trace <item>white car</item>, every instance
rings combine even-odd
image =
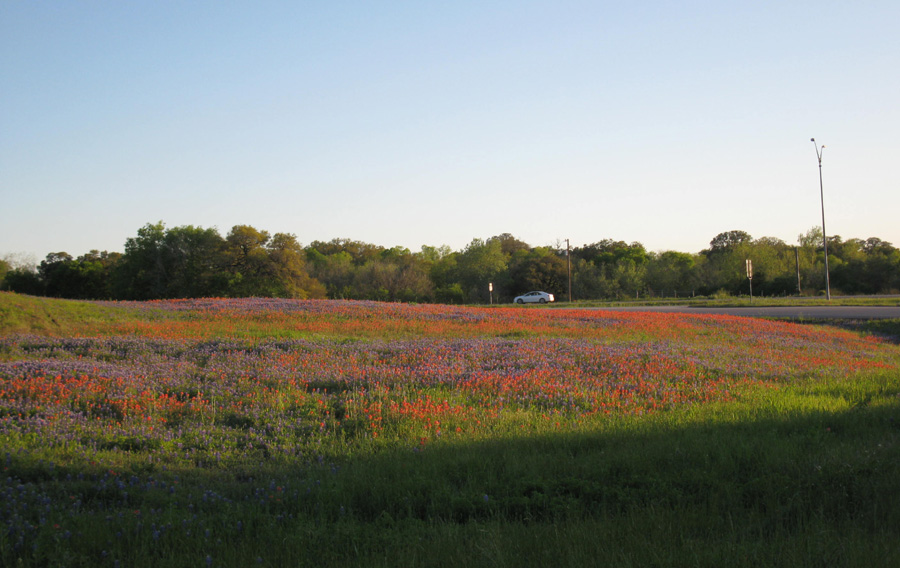
[[[554,295],[540,291],[533,291],[516,297],[515,296],[514,303],[518,304],[529,303],[539,303],[543,304],[549,302],[554,302]]]

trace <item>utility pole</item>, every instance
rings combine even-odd
[[[802,294],[801,281],[800,275],[799,256],[799,247],[795,247],[795,259],[797,278],[797,288],[798,296]]]

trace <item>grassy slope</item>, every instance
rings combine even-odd
[[[28,296],[5,292],[0,292],[0,335],[15,333],[58,335],[70,334],[84,324],[115,321],[127,313],[124,309],[99,305],[95,303]]]
[[[48,557],[24,560],[22,566],[64,562],[71,566],[96,565],[104,550],[134,566],[204,566],[212,549],[211,566],[247,566],[264,556],[266,565],[329,566],[365,565],[380,566],[900,566],[900,483],[900,380],[894,371],[851,378],[840,377],[753,394],[736,403],[688,408],[646,418],[624,418],[581,431],[500,438],[433,446],[422,452],[409,449],[347,459],[339,471],[278,467],[254,472],[262,482],[301,485],[301,480],[322,480],[318,497],[263,515],[239,499],[246,487],[233,480],[193,479],[190,471],[180,473],[182,482],[236,497],[232,503],[200,501],[217,542],[177,540],[177,534],[159,544],[129,537],[142,520],[132,513],[110,525],[86,514],[79,529],[85,538],[45,542]],[[86,322],[116,321],[129,314],[124,308],[0,294],[0,333],[67,334]],[[53,453],[7,456],[4,471],[25,484],[42,483],[61,499],[81,489],[66,478],[83,472],[53,467]],[[158,515],[143,522],[182,522],[166,509],[166,497],[147,492],[144,501],[128,507]],[[233,519],[243,519],[243,528],[235,532]],[[293,516],[288,521],[276,519],[284,511]]]
[[[900,417],[896,401],[900,390],[894,377],[881,376],[850,384],[840,382],[804,386],[742,402],[646,419],[625,419],[604,430],[482,442],[459,448],[442,448],[419,460],[386,458],[384,464],[356,464],[356,486],[340,490],[359,521],[379,521],[375,511],[366,511],[371,495],[387,495],[381,506],[392,512],[391,522],[410,517],[392,503],[408,502],[409,494],[428,493],[437,514],[455,511],[464,520],[478,517],[452,501],[459,493],[489,496],[477,530],[464,522],[430,537],[443,543],[444,554],[471,565],[517,565],[524,561],[532,565],[709,565],[751,566],[856,565],[890,566],[900,562],[896,528],[900,511],[887,504],[900,502],[900,492],[893,473],[900,465]],[[415,476],[397,489],[383,478],[373,477],[371,468]],[[422,563],[449,566],[455,563],[446,557]],[[409,555],[408,544],[385,546]],[[479,550],[475,555],[452,551]]]
[[[895,475],[900,469],[900,384],[894,375],[881,374],[848,381],[837,379],[762,393],[741,402],[681,410],[648,418],[626,417],[589,430],[499,437],[456,444],[437,444],[419,452],[409,448],[353,458],[334,466],[268,467],[250,472],[258,481],[204,479],[205,472],[178,471],[183,488],[175,500],[183,500],[187,491],[205,497],[194,501],[213,537],[178,538],[184,519],[168,507],[164,492],[148,492],[129,504],[113,526],[87,514],[71,531],[86,535],[74,543],[60,540],[45,545],[50,558],[67,558],[66,566],[90,566],[105,551],[133,566],[198,566],[211,554],[215,566],[252,566],[260,556],[266,566],[790,566],[896,566],[900,561],[900,489]],[[81,472],[48,464],[53,454],[15,457],[6,464],[26,483],[50,484],[60,500],[80,491],[77,481],[65,481]],[[275,485],[301,489],[313,482],[316,497],[260,508],[245,500],[248,486],[262,487],[267,501]],[[140,522],[175,525],[161,550],[141,532]],[[150,477],[171,482],[171,475],[156,470]],[[206,501],[207,491],[231,501]],[[119,529],[127,536],[120,544],[112,535]]]

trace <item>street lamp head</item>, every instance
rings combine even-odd
[[[810,141],[815,142],[815,138],[811,138]]]

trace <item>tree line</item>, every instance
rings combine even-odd
[[[538,289],[555,294],[558,300],[567,299],[570,285],[573,299],[614,299],[656,296],[746,295],[749,291],[745,260],[753,260],[753,294],[773,296],[822,294],[825,286],[824,248],[821,229],[814,228],[799,236],[797,246],[772,237],[757,238],[738,230],[720,233],[711,240],[709,248],[697,253],[647,251],[641,243],[608,239],[568,249],[561,244],[536,248],[507,233],[484,239],[475,238],[461,250],[426,245],[414,252],[402,247],[389,248],[350,239],[316,240],[303,247],[294,234],[266,232],[247,225],[234,226],[224,237],[215,229],[188,225],[168,228],[161,222],[144,226],[125,242],[124,253],[92,251],[76,258],[65,252],[51,253],[35,267],[0,258],[0,288],[26,294],[75,299],[139,300],[208,297],[261,297],[359,299],[412,302],[465,303],[508,302],[521,293]],[[858,294],[897,293],[900,289],[900,251],[890,243],[876,238],[842,240],[839,235],[827,238],[831,293]]]

